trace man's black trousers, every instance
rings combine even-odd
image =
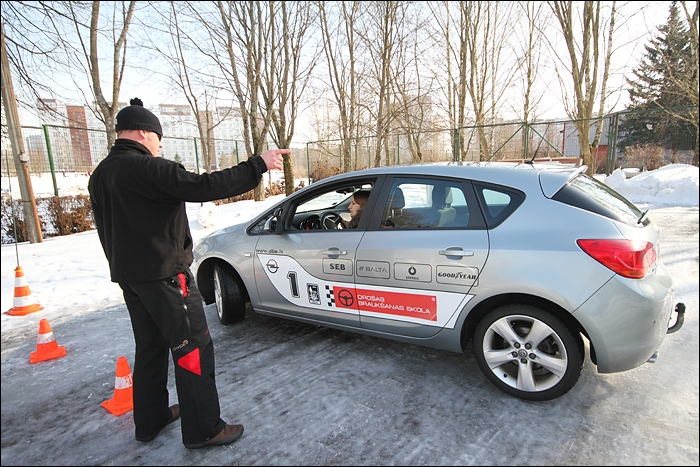
[[[215,365],[213,344],[209,332],[200,295],[191,272],[188,272],[161,280],[130,284],[120,283],[131,320],[136,346],[135,361],[133,373],[134,418],[136,438],[145,438],[156,433],[167,424],[170,416],[167,385],[169,360],[168,353],[172,354],[174,364],[176,385],[180,407],[182,439],[184,444],[194,444],[202,442],[218,434],[225,427],[225,422],[221,420],[218,394],[215,382]]]

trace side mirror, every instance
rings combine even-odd
[[[264,231],[267,232],[282,233],[282,222],[280,221],[283,212],[281,208],[277,208],[274,212],[272,216],[267,219],[264,226]]]

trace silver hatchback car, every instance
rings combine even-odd
[[[556,167],[536,164],[473,164],[421,165],[370,169],[339,175],[312,184],[288,197],[252,221],[227,227],[200,240],[195,246],[193,270],[205,303],[215,303],[220,321],[225,324],[243,321],[248,301],[255,312],[462,353],[470,344],[480,369],[493,384],[510,395],[539,402],[562,396],[576,384],[584,364],[584,337],[589,343],[590,357],[600,373],[622,372],[654,360],[664,336],[681,328],[685,305],[673,303],[673,280],[659,258],[659,229],[634,205],[613,190],[584,173],[586,168]],[[349,203],[358,190],[370,192],[357,226],[349,228]],[[674,310],[678,315],[669,329]]]

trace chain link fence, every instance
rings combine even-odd
[[[334,173],[365,168],[421,163],[463,161],[498,161],[521,162],[527,160],[580,164],[582,155],[576,120],[553,120],[541,122],[505,122],[497,124],[391,135],[378,144],[376,136],[357,138],[347,142],[338,139],[306,143],[306,147],[310,175],[318,167]],[[651,170],[670,163],[697,163],[697,133],[698,109],[690,107],[619,112],[606,117],[589,119],[590,129],[588,141],[592,144],[599,125],[602,125],[598,146],[593,150],[592,157],[595,172],[610,174],[615,168],[633,166]]]
[[[337,139],[305,143],[305,148],[292,150],[292,164],[295,179],[307,179],[309,183],[320,177],[313,177],[313,171],[338,173],[372,167],[455,161],[557,161],[569,163],[580,163],[581,152],[575,120],[553,120],[542,122],[505,122],[488,125],[390,135],[378,145],[376,137],[371,136],[345,141]],[[619,166],[638,166],[650,169],[673,162],[696,164],[698,108],[683,107],[673,109],[628,111],[616,113],[601,119],[590,119],[589,142],[593,141],[598,125],[602,125],[599,143],[593,154],[595,172],[608,174]],[[82,173],[89,174],[108,153],[105,130],[44,125],[40,127],[22,127],[30,174],[42,177]],[[206,171],[200,138],[170,137],[164,135],[161,156],[179,162],[189,170],[199,173]],[[211,171],[236,165],[246,158],[244,142],[236,140],[211,139],[209,152],[215,156],[209,165]],[[16,177],[10,142],[3,136],[1,168],[3,177]]]
[[[52,125],[37,127],[25,126],[21,128],[32,188],[35,199],[43,238],[88,230],[92,228],[92,214],[87,193],[89,176],[95,168],[108,154],[106,132],[102,130]],[[172,137],[164,136],[161,157],[181,163],[186,169],[198,173],[205,172],[208,164],[210,171],[231,167],[246,159],[244,141],[221,139],[210,139],[209,145],[212,162],[203,161],[201,138]],[[7,128],[2,126],[1,167],[2,190],[0,236],[3,244],[30,240],[22,208],[20,190],[12,149],[7,133]],[[295,179],[308,180],[308,162],[303,149],[293,149],[291,159]],[[283,186],[269,171],[265,181],[266,193],[284,192]],[[252,193],[248,193],[237,198],[245,199],[245,195],[252,199]],[[228,202],[236,199],[222,200]]]
[[[51,177],[54,181],[54,195],[59,196],[55,181],[57,176],[73,176],[77,174],[90,174],[99,163],[108,154],[106,132],[102,130],[51,125],[44,125],[40,127],[25,126],[21,127],[26,154],[29,159],[29,171],[32,179]],[[206,163],[202,157],[202,146],[200,138],[172,137],[164,136],[160,156],[181,163],[186,169],[200,174],[206,171]],[[211,171],[231,167],[246,159],[245,146],[243,141],[212,138],[209,143],[213,160],[208,164]],[[17,177],[10,141],[4,136],[7,128],[3,127],[2,159],[0,163],[3,179]],[[308,179],[307,162],[303,149],[292,149],[292,162],[295,178]]]

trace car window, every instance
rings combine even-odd
[[[348,228],[354,228],[358,225],[351,222],[350,204],[354,193],[361,191],[371,192],[375,181],[353,181],[340,185],[335,184],[324,189],[319,189],[296,201],[292,202],[289,206],[292,211],[291,223],[286,226],[292,230],[308,231],[313,230],[342,230]],[[358,218],[362,217],[361,211]]]
[[[470,211],[462,182],[427,178],[395,178],[383,207],[382,228],[398,228],[405,229],[428,228],[446,228],[465,227],[469,226]]]
[[[270,222],[274,222],[274,211],[270,211],[263,216],[258,221],[251,225],[248,230],[250,234],[259,234],[264,232],[266,224],[270,221]],[[270,226],[273,227],[275,226]]]
[[[648,224],[649,220],[645,218],[641,223],[637,222],[643,217],[643,212],[621,195],[596,179],[585,174],[580,174],[559,190],[551,199],[573,206],[634,226],[639,225],[643,226]]]
[[[486,208],[490,217],[496,218],[502,213],[504,209],[508,207],[512,199],[510,194],[486,188],[482,192]]]
[[[339,188],[335,188],[313,194],[309,197],[303,199],[297,204],[292,204],[294,211],[291,227],[296,230],[317,230],[322,229],[321,219],[324,213],[330,213],[335,212],[345,221],[350,221],[350,216],[348,212],[348,207],[353,192],[360,188],[367,189],[371,189],[372,184],[365,184],[364,186],[356,187],[351,186]],[[259,234],[265,232],[266,225],[271,222],[269,226],[276,228],[275,211],[270,211],[249,227],[249,234]]]
[[[493,228],[501,223],[516,210],[525,199],[525,195],[521,192],[510,188],[494,185],[477,184],[475,186],[489,228]]]
[[[461,188],[449,187],[449,191],[448,196],[452,198],[451,205],[453,207],[467,207],[467,202],[463,191]]]

